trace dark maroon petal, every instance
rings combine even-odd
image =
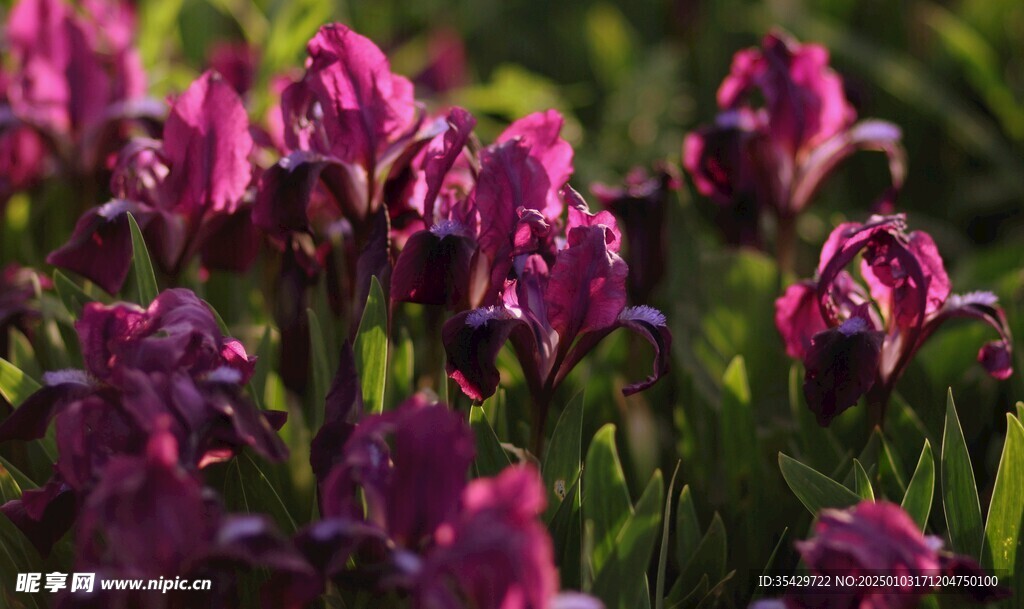
[[[660,378],[669,373],[672,337],[664,316],[660,311],[645,305],[628,307],[620,314],[616,324],[603,330],[585,333],[576,342],[563,361],[556,376],[555,386],[559,385],[578,363],[602,340],[617,328],[626,328],[638,334],[650,343],[655,350],[652,366],[652,373],[645,380],[630,384],[622,389],[623,394],[627,396],[643,391],[654,385]]]
[[[107,391],[98,391],[94,394],[75,400],[55,419],[56,443],[60,457],[56,466],[62,480],[75,489],[86,493],[92,489],[110,458],[119,454],[138,454],[145,448],[146,434],[124,411],[116,396]]]
[[[78,382],[65,382],[44,386],[30,396],[8,417],[0,424],[0,442],[12,440],[30,441],[44,437],[50,421],[70,404],[95,390],[90,385]]]
[[[623,241],[614,215],[608,211],[601,211],[595,214],[591,212],[586,202],[575,190],[567,186],[563,191],[568,209],[568,221],[566,225],[566,233],[570,232],[577,227],[588,227],[595,226],[604,228],[608,250],[615,253],[619,253]]]
[[[132,212],[138,220],[142,220],[134,203],[124,200],[114,200],[97,208],[91,209],[79,219],[73,232],[67,243],[47,256],[47,263],[72,271],[89,279],[111,294],[116,294],[124,283],[131,265],[132,246],[127,212]]]
[[[201,259],[204,266],[208,268],[243,273],[247,271],[255,261],[261,244],[261,234],[252,219],[253,206],[241,207],[230,215],[220,215],[211,220],[211,225],[207,228],[209,232],[201,249]]]
[[[429,230],[419,231],[410,237],[396,262],[391,281],[391,297],[396,301],[449,306],[453,308],[468,299],[470,265],[475,247],[473,240],[459,232],[459,226],[449,221]]]
[[[222,518],[207,557],[230,561],[256,568],[266,568],[274,572],[283,572],[312,575],[313,569],[288,538],[284,536],[267,515],[234,515]]]
[[[939,558],[943,575],[953,577],[964,582],[975,582],[984,581],[984,577],[988,574],[973,558],[965,555],[953,555],[943,553]],[[997,602],[1009,598],[1012,594],[1012,590],[1004,585],[992,586],[969,585],[946,589],[948,593],[953,592],[966,596],[976,603],[985,604]]]
[[[203,496],[201,484],[178,465],[177,445],[172,435],[165,431],[156,433],[150,438],[145,455],[141,457],[118,457],[110,461],[100,483],[85,501],[80,516],[77,532],[79,564],[86,568],[104,567],[116,571],[136,573],[144,577],[172,576],[183,572],[188,565],[204,555],[212,537],[215,514],[209,514],[210,506]]]
[[[225,80],[240,95],[245,95],[252,87],[257,76],[258,54],[255,48],[245,43],[239,42],[219,42],[214,45],[208,54],[208,64],[210,69],[220,74]]]
[[[582,333],[602,330],[615,324],[626,303],[626,291],[625,284],[628,271],[626,263],[609,249],[607,228],[600,226],[579,226],[568,232],[568,247],[558,252],[555,264],[552,268],[545,293],[551,327],[559,334],[560,348],[566,348]]]
[[[354,302],[351,313],[352,317],[351,336],[353,340],[358,329],[358,322],[362,317],[364,308],[370,293],[372,278],[376,277],[381,285],[385,298],[389,296],[392,267],[390,234],[387,210],[383,207],[376,210],[363,230],[366,232],[362,249],[358,254],[355,267]]]
[[[52,548],[72,526],[76,517],[78,500],[75,492],[66,484],[58,480],[52,480],[42,488],[25,490],[21,499],[12,500],[0,506],[0,510],[25,536],[43,556],[48,556]]]
[[[456,106],[450,110],[446,118],[448,127],[444,133],[440,150],[436,150],[432,144],[426,151],[426,157],[423,162],[425,178],[427,189],[423,204],[423,215],[428,225],[434,222],[434,204],[443,185],[444,179],[465,147],[476,123],[476,119],[467,111]]]
[[[323,424],[312,440],[310,450],[310,462],[317,481],[322,483],[326,478],[332,466],[342,458],[341,450],[353,430],[355,421],[362,415],[364,407],[362,393],[351,345],[347,340],[342,347],[338,367],[326,397]]]
[[[868,305],[863,305],[856,315],[837,327],[820,332],[814,336],[804,359],[805,370],[804,393],[809,406],[815,414],[820,425],[826,426],[839,414],[851,406],[874,385],[878,372],[884,333],[874,329],[866,310]]]
[[[206,386],[202,387],[205,400],[212,412],[220,415],[229,424],[223,426],[223,431],[213,430],[209,433],[217,435],[219,439],[228,441],[230,445],[239,448],[247,446],[270,461],[285,461],[288,457],[288,449],[260,409],[242,395],[235,385],[224,385],[212,387]]]
[[[258,192],[251,219],[255,225],[271,234],[279,234],[291,231],[303,231],[308,229],[307,209],[323,170],[332,161],[315,153],[299,151],[283,158],[275,165],[263,172],[260,178]]]
[[[466,484],[467,474],[476,454],[474,436],[463,416],[441,404],[421,406],[411,401],[399,408],[402,415],[395,429],[391,459],[394,464],[388,495],[385,499],[388,530],[392,538],[402,546],[415,549],[444,522],[456,515],[461,493]]]
[[[174,182],[179,208],[186,213],[201,210],[231,213],[237,208],[252,177],[252,167],[248,157],[253,146],[247,113],[237,93],[218,73],[208,71],[195,81],[173,104],[164,128],[164,149],[171,165],[171,178]]]
[[[500,374],[496,366],[496,360],[498,353],[515,330],[522,328],[525,333],[532,335],[528,323],[503,307],[495,306],[458,313],[446,322],[442,330],[442,339],[446,352],[446,371],[460,386],[465,394],[475,400],[483,400],[494,394],[500,379]]]

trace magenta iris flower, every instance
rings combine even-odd
[[[339,416],[351,421],[358,398],[355,394],[329,404],[329,409],[345,406],[328,414],[328,421],[314,442],[314,450],[333,448],[314,457],[322,519],[299,533],[296,543],[320,573],[322,580],[292,579],[277,586],[287,607],[318,595],[326,580],[408,593],[414,607],[426,609],[458,609],[469,604],[480,609],[545,609],[559,606],[563,596],[558,594],[558,577],[551,539],[539,519],[545,508],[546,491],[538,473],[530,467],[509,467],[496,477],[466,483],[467,474],[475,455],[473,432],[460,414],[416,396],[394,410],[334,428]],[[579,607],[598,609],[601,604],[588,597],[568,595]],[[354,382],[336,383],[335,390],[356,386]],[[350,559],[357,558],[354,570]]]
[[[53,420],[59,456],[52,479],[39,490],[26,490],[21,500],[8,502],[2,508],[44,552],[74,520],[75,497],[83,497],[100,481],[103,468],[115,455],[137,455],[144,450],[148,438],[161,429],[176,438],[181,464],[191,470],[228,458],[247,446],[270,460],[284,460],[288,452],[275,430],[283,424],[285,413],[259,410],[242,392],[252,373],[254,361],[238,341],[223,336],[208,306],[187,289],[163,291],[147,310],[126,303],[109,306],[88,303],[76,325],[86,369],[47,372],[44,387],[31,396],[0,424],[0,442],[15,439],[26,441],[42,438]]]
[[[995,328],[999,338],[982,346],[977,358],[993,377],[1004,381],[1012,372],[1012,340],[1007,322],[994,294],[983,292],[954,295],[935,242],[923,231],[907,232],[905,215],[874,216],[865,223],[846,222],[834,229],[822,250],[816,279],[791,285],[776,302],[775,322],[790,356],[805,362],[804,394],[820,425],[826,425],[866,394],[875,424],[881,423],[884,408],[896,383],[922,344],[947,320],[964,317],[977,319]],[[845,269],[860,255],[860,275],[867,288]]]
[[[652,375],[624,388],[622,393],[629,395],[648,388],[669,370],[671,336],[664,315],[649,306],[626,307],[626,281],[629,268],[618,254],[621,238],[613,216],[607,211],[592,215],[581,198],[570,190],[566,193],[570,201],[565,246],[556,251],[550,264],[541,253],[516,256],[510,268],[516,278],[505,281],[499,304],[458,313],[444,324],[442,338],[447,354],[447,372],[473,400],[483,400],[494,393],[500,380],[495,358],[507,341],[513,345],[535,404],[535,434],[538,438],[550,400],[558,386],[582,358],[612,331],[624,327],[639,334],[655,347]]]
[[[159,105],[145,99],[145,76],[134,44],[135,10],[129,2],[90,0],[72,5],[62,0],[21,0],[11,9],[6,25],[9,73],[0,72],[0,176],[0,207],[14,191],[27,187],[54,165],[68,176],[93,176],[104,171],[108,155],[116,151],[126,138],[128,122],[138,119],[155,120],[161,113]]]
[[[814,527],[814,537],[796,544],[804,563],[812,574],[831,577],[884,575],[898,578],[902,576],[921,576],[984,575],[982,568],[971,558],[942,551],[943,541],[936,536],[925,536],[906,512],[897,505],[886,502],[864,501],[846,510],[825,509],[820,513]],[[852,609],[912,609],[918,607],[923,597],[936,589],[932,586],[912,585],[916,581],[908,577],[903,585],[870,587],[861,585],[795,590],[782,599],[755,603],[750,609],[811,609],[819,607],[848,607]],[[957,588],[969,600],[979,604],[991,602],[1006,596],[1007,590],[1000,587],[979,587]]]
[[[902,187],[905,171],[905,155],[900,145],[901,130],[887,122],[871,119],[856,122],[856,112],[846,98],[841,77],[830,68],[828,51],[819,45],[800,43],[776,31],[765,36],[760,47],[740,51],[734,55],[730,74],[723,80],[717,94],[719,113],[714,124],[690,133],[684,141],[683,163],[698,191],[720,205],[719,222],[727,239],[733,243],[759,245],[761,216],[772,215],[779,224],[780,258],[791,255],[793,220],[809,203],[818,189],[841,162],[858,150],[881,150],[888,155],[892,182],[882,198],[889,202]],[[792,261],[780,260],[786,269]],[[763,105],[755,105],[755,99],[763,99]]]
[[[473,157],[465,150],[475,120],[462,109],[453,109],[448,118],[449,129],[430,143],[418,165],[420,171],[409,196],[420,211],[423,228],[409,237],[395,265],[391,283],[392,300],[441,305],[457,310],[497,304],[505,282],[514,272],[515,261],[535,253],[553,262],[555,227],[561,226],[565,205],[559,193],[572,174],[573,149],[560,135],[564,120],[557,111],[535,113],[513,122],[492,144]]]
[[[250,205],[244,200],[254,171],[248,157],[253,147],[247,114],[236,91],[215,72],[206,72],[173,102],[163,133],[163,140],[133,140],[119,155],[110,186],[117,198],[82,215],[68,243],[49,255],[47,262],[83,275],[113,294],[117,292],[125,281],[131,262],[131,237],[126,213],[132,213],[142,228],[156,262],[167,272],[175,275],[194,255],[209,253],[224,266],[238,270],[246,268],[255,255],[258,240],[247,219]],[[228,260],[218,256],[218,240],[225,229],[234,240],[234,255]]]

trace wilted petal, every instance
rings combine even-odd
[[[66,244],[48,255],[46,261],[55,266],[75,272],[89,279],[111,294],[116,294],[124,283],[131,265],[132,245],[127,213],[131,211],[137,220],[144,221],[136,205],[128,200],[113,200],[97,208],[91,209],[79,219],[71,236]]]
[[[208,71],[195,81],[173,104],[164,129],[164,148],[172,168],[171,177],[174,181],[179,209],[186,213],[203,210],[214,212],[232,213],[238,206],[251,179],[252,169],[248,156],[253,146],[247,113],[237,93],[218,73]]]
[[[885,333],[873,329],[863,310],[860,315],[851,318],[838,327],[822,331],[814,336],[804,359],[805,368],[804,393],[809,406],[816,416],[818,423],[823,426],[828,426],[836,416],[851,406],[874,385],[879,366],[881,350]]]

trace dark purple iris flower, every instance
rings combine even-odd
[[[426,58],[425,65],[413,80],[416,85],[436,94],[442,94],[466,85],[469,81],[469,72],[465,44],[459,33],[451,27],[440,27],[429,32],[426,44]]]
[[[284,423],[284,412],[261,411],[242,394],[255,363],[238,341],[223,336],[208,306],[188,290],[178,289],[162,292],[147,310],[128,304],[104,305],[88,303],[76,325],[86,370],[65,370],[45,373],[45,385],[0,424],[0,440],[33,440],[43,437],[53,420],[59,457],[51,480],[41,489],[25,492],[22,500],[9,502],[2,507],[44,553],[73,521],[77,503],[95,487],[106,464],[118,455],[137,455],[144,449],[148,438],[158,431],[170,432],[176,440],[182,465],[192,470],[230,457],[247,445],[267,459],[284,460],[288,451],[274,430]]]
[[[881,423],[887,401],[899,377],[927,338],[949,319],[965,317],[981,320],[997,330],[999,338],[982,346],[977,358],[993,377],[1004,381],[1012,373],[1012,341],[1007,321],[995,295],[984,291],[955,295],[932,237],[921,231],[907,232],[905,215],[874,216],[865,223],[845,223],[834,229],[822,250],[816,279],[791,285],[776,302],[775,322],[791,357],[803,360],[806,371],[803,393],[822,426],[867,395],[875,425]],[[861,255],[860,273],[867,289],[845,270],[857,255]]]
[[[793,236],[781,233],[792,230],[793,219],[805,208],[824,181],[841,162],[858,150],[881,150],[888,156],[892,182],[883,199],[891,200],[904,184],[905,154],[900,145],[901,130],[889,123],[872,119],[856,122],[856,113],[845,96],[841,78],[829,66],[828,50],[816,44],[802,44],[776,31],[765,36],[760,47],[740,51],[734,56],[730,73],[721,83],[717,96],[720,111],[714,125],[703,127],[685,137],[682,162],[701,194],[714,200],[720,207],[720,225],[731,243],[759,245],[760,238],[759,223],[763,214],[772,214],[779,223],[780,258]],[[763,106],[753,106],[753,99],[763,99]]]
[[[386,182],[401,171],[423,144],[443,127],[443,122],[425,123],[423,108],[414,100],[412,82],[391,72],[387,57],[373,42],[343,25],[331,24],[323,27],[309,43],[305,77],[283,91],[281,104],[286,155],[261,178],[254,222],[271,234],[285,236],[289,233],[308,231],[321,203],[328,202],[359,234],[382,206]]]
[[[671,193],[679,189],[681,185],[677,171],[666,165],[657,168],[653,176],[643,168],[637,168],[628,173],[624,186],[616,187],[596,183],[590,188],[604,206],[612,212],[625,228],[626,238],[626,259],[630,267],[628,286],[630,301],[634,303],[649,303],[652,293],[664,277],[667,258],[667,229],[666,214],[670,201]]]
[[[473,156],[466,147],[476,119],[458,107],[448,114],[448,129],[430,143],[415,166],[420,170],[409,197],[420,215],[423,229],[410,235],[397,260],[391,282],[392,300],[441,305],[457,310],[498,304],[505,281],[515,273],[515,261],[536,253],[552,263],[556,247],[553,228],[562,226],[565,205],[559,194],[572,174],[573,148],[559,136],[565,120],[554,110],[532,114],[513,122],[492,144]]]
[[[582,358],[612,331],[624,327],[636,332],[654,346],[655,352],[652,374],[644,380],[624,387],[623,394],[629,395],[648,388],[669,370],[671,336],[664,315],[646,305],[626,307],[626,281],[629,268],[618,254],[621,238],[613,216],[608,211],[591,214],[582,199],[570,189],[566,194],[570,202],[565,245],[555,253],[552,261],[537,253],[514,257],[509,266],[515,277],[505,283],[499,304],[458,313],[444,324],[442,338],[447,354],[447,372],[473,400],[483,400],[495,393],[500,377],[496,364],[497,355],[506,342],[511,341],[537,409],[535,422],[537,437],[544,420],[547,406],[557,387]]]
[[[248,157],[253,147],[246,110],[234,89],[214,71],[205,73],[174,101],[163,130],[163,141],[135,139],[120,152],[110,186],[117,198],[82,215],[68,243],[49,255],[47,262],[83,275],[111,293],[116,293],[125,281],[131,262],[131,240],[127,214],[133,214],[144,233],[156,262],[167,272],[175,275],[197,252],[233,270],[244,270],[255,256],[258,238],[248,219],[251,206],[245,201],[253,170]],[[218,256],[223,239],[233,239],[233,256]]]
[[[76,571],[96,574],[97,579],[156,578],[213,579],[210,591],[164,592],[164,607],[223,606],[223,589],[230,587],[234,566],[260,567],[297,575],[311,575],[312,569],[290,541],[264,516],[225,514],[215,495],[203,487],[194,473],[181,466],[175,435],[164,430],[154,432],[138,455],[114,455],[105,466],[100,481],[84,500],[76,529],[77,549]],[[58,607],[117,607],[125,609],[151,607],[154,593],[106,592],[97,584],[93,593],[62,594],[57,603]]]
[[[135,9],[128,2],[89,0],[75,5],[59,0],[20,0],[11,10],[6,23],[7,59],[12,71],[0,78],[0,157],[0,207],[14,191],[29,186],[48,169],[49,159],[71,176],[92,176],[105,170],[108,155],[118,149],[128,135],[128,122],[138,119],[153,120],[161,114],[159,105],[145,99],[145,78],[137,51],[134,47]]]
[[[811,574],[826,576],[904,576],[985,575],[973,558],[942,551],[943,540],[934,536],[925,536],[906,512],[897,505],[886,502],[864,501],[846,510],[825,509],[820,513],[814,527],[815,537],[795,544]],[[812,609],[818,607],[859,609],[913,609],[918,607],[923,597],[934,591],[935,587],[906,585],[867,587],[859,585],[847,587],[837,585],[830,589],[795,590],[782,599],[755,603],[750,609]],[[975,587],[959,589],[968,600],[981,604],[994,601],[1006,596],[1007,590],[1001,587]]]
[[[558,578],[551,541],[538,517],[545,509],[546,495],[541,477],[531,467],[510,467],[494,478],[465,482],[475,455],[473,433],[461,415],[418,395],[391,411],[352,423],[359,400],[352,369],[343,365],[330,402],[328,420],[313,445],[313,467],[317,474],[322,519],[298,534],[297,543],[325,579],[410,594],[412,606],[422,609],[455,609],[469,605],[482,609],[545,609],[559,606],[562,600],[575,600],[581,608],[600,608],[598,601],[578,595],[558,595]],[[324,581],[298,580],[281,585],[289,608],[319,594]]]

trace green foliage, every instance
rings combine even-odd
[[[1024,600],[1024,555],[1021,551],[1024,540],[1022,529],[1024,522],[1024,504],[1020,500],[1024,493],[1024,427],[1015,415],[1007,414],[1007,434],[988,512],[982,554],[982,565],[996,571],[1010,574],[1010,581],[1004,583],[1013,590],[1013,598],[1003,602],[1003,607],[1019,607]]]
[[[817,471],[780,452],[779,457],[779,466],[788,485],[812,515],[816,515],[821,509],[830,508],[842,508],[854,505],[860,501],[860,497],[852,492],[848,488]]]
[[[0,359],[0,393],[12,406],[17,406],[39,389],[40,385],[13,364],[4,359]]]
[[[371,286],[353,346],[356,368],[359,372],[365,408],[368,413],[380,413],[383,409],[387,370],[388,344],[388,322],[387,301],[384,296],[383,290],[378,279],[374,276],[371,281]]]
[[[128,220],[131,232],[131,238],[133,254],[132,258],[135,282],[137,290],[137,302],[144,307],[148,305],[160,294],[148,249],[141,231],[134,217],[128,212]]]
[[[966,445],[958,417],[951,390],[947,397],[946,418],[942,442],[942,449],[940,459],[940,471],[943,508],[951,542],[951,549],[975,557],[979,557],[983,534],[982,515],[971,458]]]
[[[904,510],[909,514],[922,530],[926,529],[934,495],[935,477],[934,459],[930,443],[926,440],[917,465],[901,504]]]

